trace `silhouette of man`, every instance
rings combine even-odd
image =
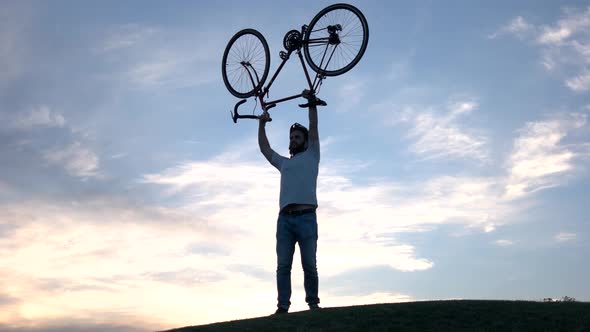
[[[316,262],[318,231],[316,214],[317,202],[316,191],[320,157],[320,147],[318,129],[317,105],[325,105],[325,102],[318,99],[308,90],[304,90],[303,95],[309,102],[302,107],[307,106],[309,111],[309,130],[298,123],[293,124],[290,129],[290,141],[289,146],[290,158],[283,157],[271,149],[266,135],[265,126],[270,118],[268,113],[264,112],[259,121],[258,141],[261,152],[270,163],[281,172],[280,199],[280,207],[277,224],[276,237],[277,268],[276,277],[278,296],[278,302],[275,314],[287,313],[290,307],[291,287],[291,273],[295,244],[298,243],[304,272],[304,286],[306,294],[306,301],[310,309],[319,309],[318,287],[319,283]]]

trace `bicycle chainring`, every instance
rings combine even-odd
[[[296,30],[292,30],[288,32],[287,32],[284,38],[283,42],[284,48],[288,51],[294,51],[300,48],[302,43],[302,33]]]

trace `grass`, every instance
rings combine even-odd
[[[277,316],[272,316],[174,329],[166,332],[250,332],[281,331],[305,332],[400,331],[514,331],[554,331],[575,332],[590,331],[590,303],[580,302],[564,302],[548,303],[521,301],[455,300],[451,301],[432,301],[330,308],[314,311],[306,311]]]

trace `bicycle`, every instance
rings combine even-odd
[[[238,110],[239,106],[246,102],[248,97],[254,97],[259,102],[264,113],[279,103],[305,96],[302,93],[270,101],[265,100],[265,94],[268,99],[270,87],[294,51],[300,60],[312,97],[307,104],[298,105],[302,107],[307,107],[312,103],[318,105],[325,105],[326,103],[315,97],[325,77],[342,75],[352,69],[360,60],[364,54],[368,43],[369,33],[367,21],[362,12],[350,4],[339,3],[326,7],[313,17],[309,25],[303,25],[300,30],[291,30],[286,33],[283,39],[283,46],[286,51],[279,51],[279,56],[282,60],[268,84],[264,86],[270,67],[270,53],[267,41],[259,31],[250,28],[239,31],[229,41],[224,52],[222,60],[222,75],[225,86],[233,96],[243,99],[236,103],[232,116],[234,123],[239,119],[259,119],[258,115],[239,115]],[[309,65],[316,74],[312,82],[305,62]],[[305,57],[305,61],[301,53],[302,48]]]

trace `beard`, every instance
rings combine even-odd
[[[291,155],[296,155],[296,154],[304,151],[305,149],[305,143],[299,145],[295,144],[290,144],[289,147],[289,151]]]

